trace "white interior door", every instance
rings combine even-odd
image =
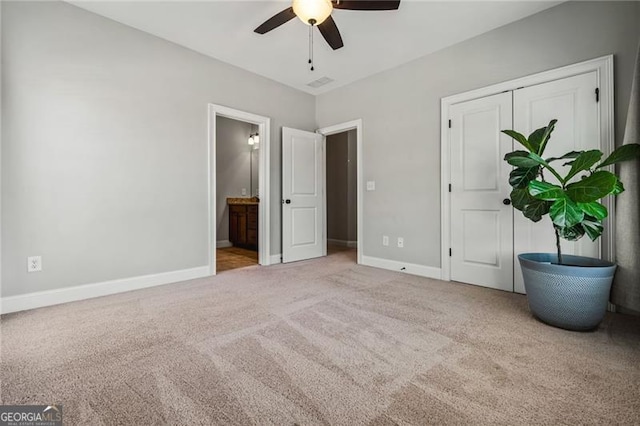
[[[543,157],[559,156],[573,150],[577,151],[595,149],[601,149],[599,112],[595,89],[599,86],[596,71],[529,87],[514,91],[514,129],[521,133],[528,135],[536,129],[547,125],[551,119],[559,119]],[[524,217],[520,212],[516,211],[514,222],[514,254],[529,252],[546,252],[555,253],[555,236],[551,221],[547,215],[539,223],[534,223]],[[600,258],[600,243],[591,241],[587,236],[576,242],[561,241],[563,253]],[[514,291],[521,293],[525,292],[520,265],[516,258]],[[570,167],[563,168],[561,162],[556,162],[553,166],[558,166],[560,174],[564,175]],[[546,172],[545,179],[553,183],[558,183],[554,176]],[[580,175],[573,179],[581,179]]]
[[[282,161],[282,255],[284,263],[313,258],[323,256],[326,245],[326,234],[324,230],[324,217],[325,211],[324,200],[323,151],[324,136],[315,133],[284,127],[283,132]]]
[[[504,155],[512,151],[512,139],[501,133],[501,129],[512,129],[512,94],[508,92],[454,105],[450,108],[451,128],[450,134],[451,164],[451,279],[513,292],[513,208],[503,203],[508,198],[511,190],[508,181],[511,168],[503,159]]]

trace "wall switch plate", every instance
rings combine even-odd
[[[42,270],[42,261],[41,256],[32,256],[27,258],[27,272],[37,272]]]
[[[366,187],[367,191],[374,191],[375,189],[375,181],[367,181],[366,183]]]
[[[382,240],[382,245],[384,246],[388,246],[389,244],[389,237],[385,235],[383,235]]]
[[[402,237],[398,237],[397,241],[397,245],[399,248],[403,248],[404,246],[404,239]]]
[[[242,188],[241,192],[242,196],[246,196],[247,194],[247,190],[246,188]]]

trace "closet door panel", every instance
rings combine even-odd
[[[520,89],[513,92],[514,129],[527,136],[536,129],[547,125],[551,119],[559,120],[543,157],[559,156],[573,150],[601,149],[600,143],[599,112],[594,90],[599,86],[596,72],[584,74]],[[516,254],[528,252],[548,252],[555,253],[555,236],[551,222],[548,216],[538,223],[534,223],[525,218],[519,211],[514,211],[514,252],[515,276],[514,291],[525,294],[521,271]],[[592,242],[587,236],[576,242],[562,241],[562,253],[593,257],[600,257],[600,242]],[[563,176],[570,167],[562,167],[562,162],[555,162]],[[545,179],[550,182],[557,183],[556,179],[549,173],[545,173]],[[573,179],[581,179],[581,173]]]
[[[512,112],[511,93],[503,93],[454,105],[450,109],[452,124],[450,133],[451,165],[451,279],[457,281],[509,291],[513,291],[513,209],[503,202],[510,194],[508,179],[511,168],[503,159],[505,154],[512,150],[512,140],[500,131],[511,128]]]

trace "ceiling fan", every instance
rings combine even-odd
[[[378,11],[395,10],[399,8],[400,0],[292,0],[292,6],[275,15],[266,21],[254,30],[257,34],[264,34],[282,25],[297,16],[301,20],[306,24],[312,27],[317,26],[321,34],[334,51],[344,46],[342,38],[336,24],[331,15],[333,9],[369,11]]]

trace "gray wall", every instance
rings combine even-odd
[[[352,242],[357,240],[357,198],[356,131],[352,130],[328,136],[326,140],[326,161],[327,177],[326,181],[327,201],[327,233],[329,239]]]
[[[359,118],[363,118],[363,166],[364,180],[376,180],[376,192],[364,192],[364,255],[438,267],[440,258],[440,99],[450,95],[609,54],[615,54],[615,96],[617,144],[621,142],[629,95],[633,63],[640,35],[640,2],[569,2],[396,68],[317,97],[316,102],[317,124],[322,127]],[[405,239],[404,248],[381,246],[382,234],[390,236],[392,243],[399,236]]]
[[[229,209],[226,201],[228,197],[249,197],[251,190],[251,165],[253,152],[248,144],[249,135],[254,133],[257,126],[247,123],[223,117],[217,117],[216,136],[217,145],[216,150],[216,164],[217,212],[216,216],[217,228],[216,240],[221,241],[229,240]],[[242,189],[246,189],[246,195],[242,194]]]
[[[208,208],[207,203],[207,103],[216,103],[272,118],[271,175],[271,251],[280,253],[280,146],[282,126],[312,130],[316,129],[314,97],[62,2],[2,2],[2,267],[2,297],[207,265]],[[43,272],[26,274],[26,256],[43,255]]]

